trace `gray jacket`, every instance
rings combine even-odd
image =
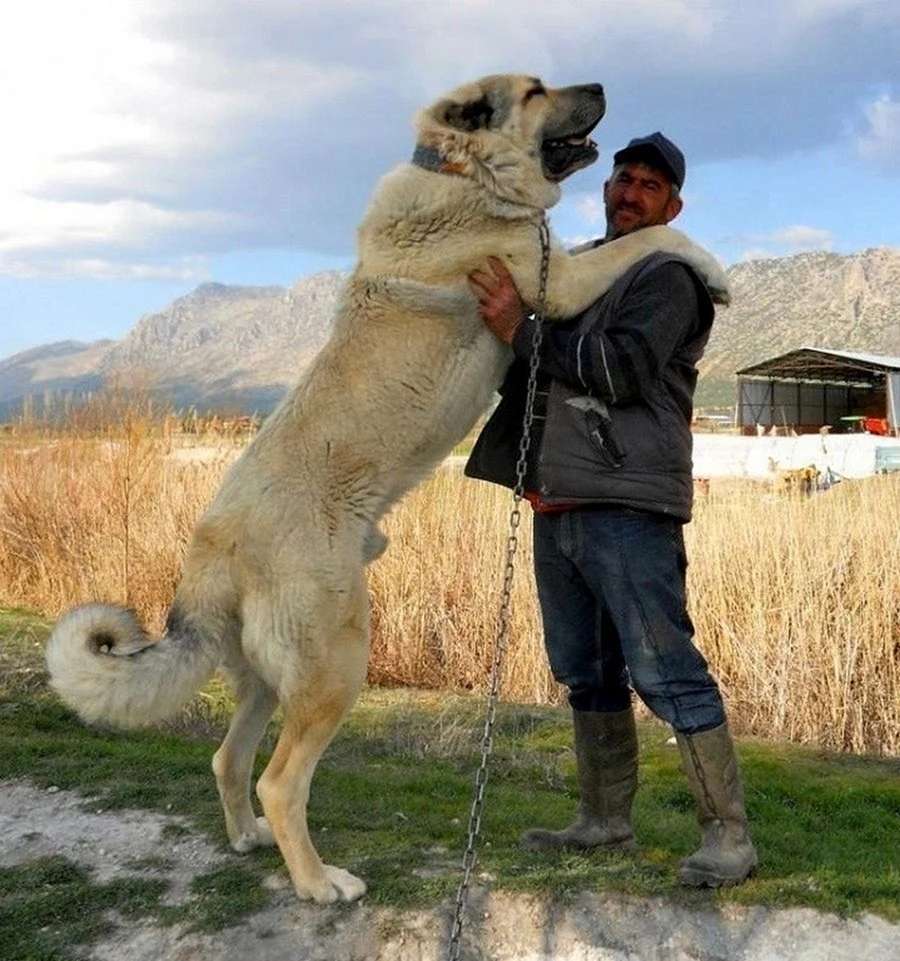
[[[545,324],[525,489],[547,505],[616,504],[690,520],[693,497],[691,418],[698,363],[707,341],[715,310],[701,280],[684,260],[665,254],[652,254],[633,267],[585,312],[569,322]],[[523,422],[529,358],[535,322],[527,319],[518,330],[513,345],[516,358],[501,389],[501,401],[478,438],[466,467],[466,475],[513,487]]]

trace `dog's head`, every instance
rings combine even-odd
[[[550,89],[537,78],[523,75],[493,75],[458,88],[418,114],[417,123],[419,145],[438,150],[449,162],[510,199],[543,207],[551,206],[559,199],[559,182],[598,159],[597,147],[589,135],[605,113],[605,97],[600,83]]]

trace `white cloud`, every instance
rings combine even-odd
[[[802,225],[792,225],[775,231],[764,237],[757,238],[762,242],[795,249],[832,249],[836,240],[828,230]]]
[[[868,130],[858,141],[858,150],[861,157],[878,165],[900,170],[900,102],[894,101],[889,95],[883,95],[868,107],[866,111]]]
[[[744,156],[772,157],[834,143],[868,91],[882,88],[896,77],[900,4],[844,0],[589,0],[577,5],[542,0],[458,0],[451,9],[436,0],[194,0],[78,0],[30,0],[5,13],[0,40],[0,210],[0,274],[51,261],[57,264],[157,264],[234,249],[297,247],[329,254],[349,252],[356,224],[377,175],[412,151],[410,119],[416,107],[448,86],[480,74],[511,69],[542,73],[552,84],[602,80],[610,95],[610,112],[599,133],[603,146],[624,142],[636,132],[663,128],[686,149],[692,165]],[[874,103],[859,151],[865,159],[888,158],[897,151],[897,104],[886,98]],[[586,226],[602,222],[602,202],[592,195],[577,208]]]
[[[836,245],[836,239],[830,231],[805,225],[790,225],[765,234],[755,234],[730,238],[729,242],[750,246],[743,249],[738,258],[743,261],[783,256],[807,251],[824,250],[833,250]]]
[[[739,261],[744,262],[756,260],[773,259],[783,255],[770,249],[758,248],[748,248],[743,251],[738,258]]]
[[[146,115],[122,113],[116,108],[124,97],[137,99],[152,86],[153,69],[165,56],[165,46],[139,36],[134,6],[93,0],[68,4],[44,0],[34,0],[6,13],[0,40],[0,122],[13,139],[0,154],[0,183],[28,190],[41,182],[54,162],[105,143],[148,145],[155,134]]]
[[[132,263],[113,262],[96,259],[87,259],[63,261],[58,265],[60,273],[71,276],[82,276],[103,279],[176,280],[180,281],[201,282],[210,279],[210,270],[208,261],[200,256],[193,258],[184,258],[177,262],[168,264]]]
[[[0,191],[0,206],[4,211],[3,231],[0,235],[0,273],[23,276],[30,261],[34,264],[33,274],[46,274],[48,262],[54,265],[49,272],[64,272],[59,265],[95,262],[96,257],[72,256],[72,251],[117,247],[120,256],[150,248],[158,236],[176,237],[180,234],[212,234],[233,229],[235,216],[225,211],[177,210],[133,200],[122,200],[98,204],[82,202],[58,202]]]
[[[69,277],[90,278],[96,280],[149,280],[180,281],[198,283],[210,280],[211,271],[208,259],[203,257],[188,257],[164,263],[112,261],[98,258],[84,258],[60,256],[53,253],[39,253],[31,251],[27,259],[7,258],[0,262],[4,276],[19,278],[54,278]]]
[[[590,225],[601,224],[605,224],[605,207],[602,194],[598,193],[589,193],[580,195],[575,205],[576,211],[576,215],[585,223]]]

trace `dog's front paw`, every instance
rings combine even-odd
[[[725,270],[712,254],[700,247],[695,247],[695,255],[696,259],[691,261],[704,281],[713,300],[716,304],[728,305],[731,301],[731,295],[727,276]]]
[[[679,236],[687,242],[685,248],[678,253],[695,269],[705,284],[714,302],[723,305],[729,305],[731,301],[731,295],[727,275],[725,269],[709,251],[693,242],[683,234]]]
[[[714,303],[725,306],[730,306],[732,298],[726,281],[726,286],[708,286],[709,293]]]
[[[352,902],[360,898],[366,891],[366,884],[359,878],[344,869],[329,865],[323,865],[324,872],[321,876],[305,880],[301,883],[295,882],[295,891],[300,900],[311,900],[320,904],[328,904],[340,901]]]
[[[357,900],[365,894],[367,887],[364,881],[346,870],[330,865],[325,865],[325,871],[329,879],[339,894],[340,899],[348,902]]]

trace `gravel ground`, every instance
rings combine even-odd
[[[728,906],[716,911],[697,912],[669,903],[586,893],[567,906],[553,905],[538,897],[489,893],[472,889],[460,957],[465,961],[754,961],[900,961],[900,928],[872,915],[849,921],[807,909],[777,910]],[[302,904],[273,878],[274,903],[234,928],[207,936],[145,922],[124,924],[114,935],[96,944],[90,957],[96,961],[302,961],[437,961],[448,956],[448,927],[452,911],[446,906],[426,911],[400,912],[358,904],[334,908]],[[141,873],[134,864],[152,857],[157,863],[146,876],[166,877],[172,884],[167,900],[178,904],[188,896],[191,878],[235,857],[216,849],[179,818],[137,810],[107,812],[95,809],[77,793],[0,781],[0,865],[15,865],[57,853],[93,869],[98,882]],[[161,833],[171,823],[188,831]]]

